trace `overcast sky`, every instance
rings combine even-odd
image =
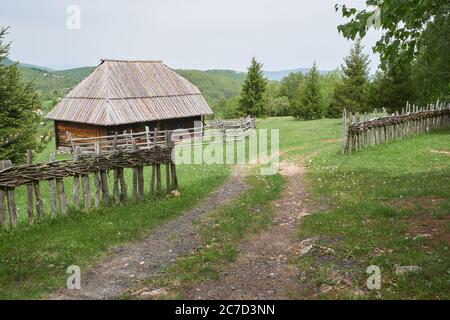
[[[35,0],[0,0],[0,25],[11,27],[7,40],[12,41],[10,58],[28,63],[59,68],[77,66],[96,65],[101,58],[164,60],[167,65],[174,68],[217,69],[245,70],[253,56],[263,63],[265,71],[308,67],[316,60],[321,70],[330,70],[338,67],[352,44],[337,33],[336,26],[344,20],[334,10],[334,3],[341,2],[360,7],[364,4],[363,0],[218,0]],[[68,13],[67,9],[71,4],[80,7],[80,30],[67,28]],[[378,64],[378,57],[372,53],[371,48],[379,35],[372,32],[365,40],[366,52],[370,54],[372,73]]]

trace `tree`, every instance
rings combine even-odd
[[[417,57],[413,64],[412,73],[413,82],[415,82],[418,94],[418,102],[422,105],[429,103],[438,99],[450,101],[450,33],[450,13],[446,16],[441,16],[437,17],[427,25],[427,29],[423,32],[419,40]]]
[[[270,96],[272,97],[268,97],[265,103],[265,110],[267,115],[275,117],[280,116],[285,116],[290,115],[291,112],[290,105],[288,98],[286,96],[276,97]]]
[[[368,74],[368,67],[369,61],[368,56],[362,53],[364,47],[363,46],[360,39],[357,39],[348,56],[344,60],[345,65],[341,66],[343,75],[342,83],[338,84],[335,90],[331,104],[328,111],[328,116],[333,117],[340,117],[344,108],[351,112],[360,112],[369,111],[370,108],[367,103],[369,79]]]
[[[387,72],[377,72],[370,86],[369,93],[369,104],[373,109],[378,108],[376,109],[386,108],[391,113],[397,111],[401,111],[403,107],[405,107],[407,101],[412,102],[416,101],[416,90],[415,85],[412,79],[411,66],[395,65],[389,65]]]
[[[223,98],[218,101],[214,108],[214,114],[215,114],[226,119],[237,118],[239,117],[239,98],[240,97],[236,96],[228,99]]]
[[[290,106],[290,107],[293,111],[294,107],[295,99],[300,86],[306,77],[300,72],[291,72],[281,80],[280,85],[279,96],[286,96],[288,99]]]
[[[252,58],[250,67],[248,69],[247,76],[243,84],[239,102],[240,113],[245,116],[248,115],[258,117],[264,114],[264,101],[263,97],[267,86],[267,79],[264,78],[262,68],[262,64],[258,63],[255,58]]]
[[[294,116],[299,119],[311,120],[314,119],[319,119],[323,117],[322,98],[320,84],[320,75],[315,62],[311,69],[306,76],[304,84],[300,86],[296,100],[294,104]]]
[[[24,161],[27,149],[39,149],[40,144],[36,136],[38,127],[41,120],[38,111],[40,106],[38,97],[36,93],[32,82],[24,84],[21,80],[21,75],[16,64],[6,66],[1,64],[2,60],[7,57],[9,49],[9,43],[4,43],[3,39],[7,33],[8,28],[0,28],[0,155],[0,159],[8,159],[16,163]]]
[[[328,114],[328,110],[331,104],[334,95],[335,89],[342,82],[342,78],[341,71],[338,69],[325,73],[321,78],[320,84],[322,95],[322,108],[327,116]]]
[[[359,10],[353,8],[349,8],[345,5],[340,6],[336,5],[336,12],[340,9],[343,17],[350,19],[350,22],[338,26],[338,30],[348,39],[363,38],[370,28],[380,28],[383,34],[374,47],[374,51],[379,52],[381,56],[382,67],[385,71],[388,62],[392,64],[410,64],[418,54],[420,39],[429,24],[442,18],[447,19],[450,13],[450,3],[446,0],[410,0],[406,1],[390,0],[366,0],[367,9]]]

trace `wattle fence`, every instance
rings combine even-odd
[[[103,137],[81,138],[72,138],[70,132],[67,133],[71,146],[69,150],[73,155],[73,159],[56,161],[56,154],[52,153],[49,162],[33,163],[31,149],[27,153],[27,164],[13,166],[9,160],[0,160],[0,227],[11,226],[15,227],[18,222],[16,199],[16,187],[26,186],[27,217],[30,224],[34,222],[36,218],[41,220],[49,216],[54,219],[59,215],[66,215],[70,207],[78,210],[91,211],[93,202],[94,207],[118,205],[129,200],[127,184],[124,171],[127,167],[133,170],[132,183],[132,200],[141,202],[144,198],[144,167],[149,166],[149,196],[166,193],[179,196],[177,170],[172,158],[172,150],[178,143],[182,148],[182,142],[209,143],[210,140],[204,140],[204,135],[215,136],[219,143],[244,139],[255,126],[255,119],[248,117],[232,121],[216,120],[206,127],[159,131],[150,131],[118,134]],[[64,179],[73,179],[72,202],[70,206],[65,190]],[[44,201],[41,191],[42,183],[48,183],[49,198]],[[113,171],[112,196],[110,191],[109,174]],[[161,172],[165,167],[165,189],[163,190],[164,179]],[[95,191],[91,192],[92,178]],[[92,202],[92,192],[95,196]]]
[[[347,154],[365,147],[402,139],[408,136],[428,132],[433,129],[444,128],[450,126],[450,103],[438,103],[431,104],[424,108],[420,108],[408,104],[401,112],[388,115],[384,109],[381,116],[376,111],[372,114],[356,115],[350,114],[349,120],[345,109],[343,112],[342,119],[342,145],[341,149],[342,153]]]

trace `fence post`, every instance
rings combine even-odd
[[[119,184],[120,168],[116,166],[113,170],[113,196],[115,205],[119,205],[120,203],[120,197],[121,199],[119,188]],[[113,149],[113,154],[115,158],[119,153],[120,152],[117,148],[117,133],[116,131],[114,138]]]
[[[155,164],[152,164],[151,167],[150,187],[150,195],[153,196],[155,191],[155,179],[156,169]],[[156,147],[156,138],[155,138],[158,130],[154,129],[153,134],[153,140],[151,144],[151,145],[153,148],[153,150],[156,150],[155,145]]]
[[[50,179],[52,180],[49,180],[49,188],[50,200],[51,214],[51,218],[56,218],[57,214],[57,207],[58,209],[57,202],[56,185],[54,179]],[[52,162],[56,160],[56,156],[55,152],[52,152],[50,155],[50,162]]]
[[[123,167],[119,167],[118,169],[117,167],[117,171],[120,187],[120,200],[124,202],[127,201],[128,197],[127,192],[127,188],[124,173],[124,169]],[[123,148],[120,146],[117,151],[119,155],[123,153]]]
[[[17,210],[15,200],[15,189],[13,188],[6,188],[6,196],[8,205],[10,220],[11,225],[14,227],[17,225]],[[1,168],[4,169],[8,168],[12,166],[12,164],[10,160],[4,160],[0,162],[2,163]]]
[[[80,209],[80,199],[79,195],[80,183],[80,177],[79,175],[75,175],[74,177],[73,190],[72,196],[74,208],[78,210]],[[81,154],[80,147],[78,146],[76,146],[74,152],[74,159],[75,161],[79,161],[80,157],[80,152]]]
[[[102,197],[103,197],[104,206],[109,206],[109,192],[108,181],[107,170],[100,170],[100,181]],[[101,148],[98,142],[97,141],[97,146],[96,148],[97,152],[97,156],[100,156],[101,152]]]
[[[168,194],[171,190],[171,186],[170,169],[170,164],[168,163],[165,164],[166,172],[166,188]],[[170,149],[171,147],[171,139],[170,134],[168,130],[166,130],[165,133],[165,141],[166,147]]]
[[[5,205],[5,200],[7,197],[8,192],[8,188],[2,189],[0,187],[0,225],[5,227],[7,218],[6,209],[8,204],[9,206],[9,201],[7,201],[7,205]],[[11,162],[8,160],[0,160],[0,170],[4,169],[11,166]]]
[[[94,183],[96,191],[95,194],[95,200],[94,202],[95,208],[99,208],[101,196],[101,184],[100,175],[99,171],[94,171]],[[96,141],[95,148],[95,153],[96,157],[99,157],[101,152],[100,149],[99,143],[97,142]]]
[[[346,138],[346,110],[344,107],[342,115],[342,134],[341,149],[341,153],[343,153],[345,152]]]
[[[56,181],[56,186],[57,192],[59,196],[60,205],[62,214],[66,214],[67,212],[67,198],[65,193],[63,179],[59,178],[57,178]]]
[[[31,182],[26,185],[27,195],[27,205],[28,219],[30,224],[33,224],[34,220],[33,197],[33,183]],[[27,165],[31,165],[32,163],[32,152],[31,150],[27,150]]]

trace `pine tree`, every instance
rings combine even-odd
[[[40,145],[36,137],[38,128],[41,118],[37,112],[39,108],[39,101],[33,83],[22,83],[21,76],[16,63],[5,67],[1,61],[7,56],[9,48],[9,44],[4,43],[3,39],[7,32],[8,28],[0,28],[0,159],[8,159],[15,163],[24,161],[27,149],[39,149]]]
[[[311,120],[314,119],[319,119],[323,117],[322,98],[321,90],[320,85],[320,74],[317,68],[316,62],[314,63],[311,69],[306,76],[304,84],[300,86],[296,100],[294,104],[294,116],[299,119]]]
[[[247,76],[243,84],[240,98],[239,103],[239,109],[241,114],[245,116],[248,115],[258,117],[264,114],[264,93],[266,89],[267,85],[267,81],[264,77],[262,69],[262,64],[258,63],[255,58],[252,58],[250,67],[248,69]]]
[[[344,108],[351,112],[362,112],[369,111],[370,108],[367,102],[368,95],[369,75],[368,77],[369,69],[368,71],[369,60],[368,56],[362,53],[364,48],[360,39],[357,39],[349,55],[344,59],[345,65],[342,66],[343,80],[341,84],[337,85],[328,113],[328,116],[333,117],[340,117]]]
[[[300,86],[303,82],[305,77],[303,73],[299,72],[291,72],[281,80],[280,85],[279,96],[283,96],[287,97],[289,102],[290,108],[290,114],[292,114],[295,107],[296,97]]]
[[[401,111],[405,106],[407,101],[414,103],[417,98],[417,90],[415,84],[412,79],[411,66],[409,65],[396,65],[388,64],[386,72],[378,72],[370,84],[369,97],[368,101],[372,109],[378,108],[376,109],[386,108],[390,114],[396,111]]]

